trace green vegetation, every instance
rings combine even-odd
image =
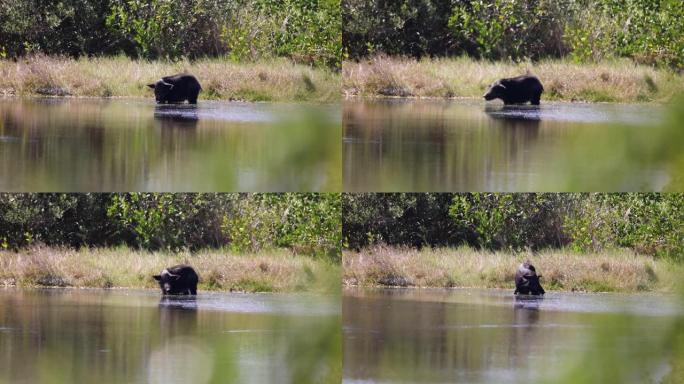
[[[151,252],[124,247],[110,248],[81,248],[77,250],[60,247],[35,246],[15,251],[0,251],[0,285],[28,287],[130,288],[158,288],[157,283],[150,277],[169,266],[184,263],[192,265],[200,275],[199,289],[250,292],[322,292],[329,293],[339,291],[339,265],[323,259],[293,254],[286,250],[272,250],[253,253],[237,253],[223,249],[177,252],[163,251]]]
[[[338,264],[340,258],[339,249],[341,234],[341,200],[339,194],[215,194],[127,193],[123,194],[0,194],[0,245],[5,249],[17,251],[39,245],[46,245],[51,247],[90,248],[125,246],[147,251],[164,250],[173,252],[210,250],[226,248],[235,253],[257,254],[285,248],[291,253]]]
[[[145,85],[165,75],[182,72],[190,72],[197,76],[203,86],[201,98],[252,101],[333,101],[339,98],[339,72],[342,48],[340,7],[338,0],[243,0],[225,1],[203,0],[194,1],[144,0],[55,0],[47,1],[20,0],[0,3],[0,95],[38,96],[149,97],[151,92]]]
[[[455,247],[464,245],[489,251],[532,252],[558,250],[588,253],[601,253],[628,248],[633,253],[680,263],[684,260],[684,194],[628,193],[565,194],[543,193],[496,194],[488,193],[460,194],[344,194],[343,199],[343,234],[346,248],[358,250],[378,244],[403,247]]]
[[[570,101],[607,102],[630,102],[669,101],[675,93],[683,91],[684,81],[681,72],[684,68],[684,8],[679,0],[559,0],[403,0],[391,2],[376,0],[346,0],[342,4],[345,59],[343,88],[346,95],[373,96],[458,97],[479,97],[490,83],[502,77],[516,76],[528,71],[541,78],[545,88],[544,99]]]
[[[547,191],[564,191],[583,190],[598,191],[605,190],[607,185],[620,185],[625,183],[626,177],[614,172],[618,167],[622,169],[635,169],[646,164],[664,164],[667,170],[667,178],[662,191],[684,192],[684,153],[681,149],[684,138],[684,99],[681,95],[675,98],[667,110],[662,124],[652,124],[646,128],[642,126],[617,124],[592,132],[584,131],[569,140],[569,144],[553,155],[561,166],[545,178],[540,190]],[[586,172],[576,159],[591,159],[592,167],[591,172]],[[642,190],[652,190],[645,185],[637,187]]]
[[[420,250],[402,247],[373,246],[359,251],[343,251],[343,283],[348,286],[361,286],[365,287],[384,286],[435,287],[443,288],[466,287],[514,289],[514,277],[517,266],[528,258],[542,276],[541,282],[546,290],[602,292],[621,292],[674,291],[684,271],[684,265],[670,260],[657,259],[625,250],[613,250],[598,252],[578,253],[568,249],[544,250],[537,252],[525,252],[476,250],[467,246],[455,248],[424,248]]]
[[[0,265],[0,282],[5,285],[83,287],[154,287],[152,275],[173,264],[188,263],[194,266],[201,275],[200,289],[259,292],[312,291],[334,292],[339,290],[339,274],[341,227],[341,200],[339,194],[179,194],[128,193],[124,194],[0,194]]]
[[[656,382],[666,384],[682,383],[684,379],[682,364],[684,360],[684,320],[682,316],[674,316],[651,334],[657,337],[641,341],[637,348],[621,347],[626,334],[638,334],[643,327],[643,319],[638,316],[627,314],[619,314],[602,319],[587,334],[590,340],[588,348],[584,348],[571,356],[566,356],[566,368],[559,372],[549,372],[543,383],[594,383],[598,382],[615,383],[631,383]]]
[[[465,55],[492,60],[515,60],[569,57],[581,63],[618,57],[627,57],[638,63],[666,66],[677,69],[684,69],[684,8],[679,0],[563,0],[557,1],[521,0],[404,0],[389,2],[377,0],[347,0],[342,3],[344,48],[349,59],[357,59],[377,53],[417,57]]]
[[[340,5],[338,0],[243,0],[225,1],[203,0],[191,1],[147,0],[54,0],[37,2],[32,0],[18,0],[0,4],[0,57],[17,58],[28,54],[67,55],[73,57],[123,54],[135,58],[172,60],[227,56],[232,61],[253,61],[276,57],[286,57],[297,63],[339,68],[342,50]]]
[[[535,62],[525,61],[520,62],[502,61],[494,62],[463,57],[453,58],[427,58],[417,59],[378,55],[356,61],[348,61],[343,64],[343,93],[348,96],[380,97],[385,96],[450,98],[455,97],[481,98],[488,86],[494,81],[502,77],[515,76],[528,71],[542,79],[545,89],[543,100],[602,102],[669,102],[676,94],[684,92],[684,75],[666,68],[657,68],[633,63],[627,59],[617,60],[605,60],[595,63],[576,63],[566,59],[544,59]]]
[[[684,247],[684,195],[645,193],[583,194],[529,193],[507,194],[477,193],[471,194],[430,193],[426,194],[345,194],[343,198],[343,233],[347,250],[343,252],[343,280],[345,284],[367,286],[467,287],[512,288],[515,269],[522,260],[530,259],[543,277],[542,282],[548,289],[597,292],[674,291],[684,270]]]
[[[141,97],[152,98],[153,92],[146,85],[166,74],[188,72],[197,76],[203,86],[200,99],[211,99],[257,101],[306,101],[327,102],[339,100],[340,75],[333,70],[296,64],[286,59],[264,59],[254,62],[235,62],[225,57],[217,58],[203,58],[191,61],[183,60],[177,62],[137,60],[121,56],[111,57],[73,58],[38,55],[32,55],[16,60],[0,60],[0,95],[35,96]]]

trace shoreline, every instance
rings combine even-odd
[[[184,107],[198,106],[204,103],[238,103],[251,105],[252,104],[285,105],[295,105],[304,106],[308,105],[315,106],[334,106],[339,105],[339,101],[319,101],[311,100],[299,101],[289,100],[261,101],[217,99],[198,99],[198,103],[194,105],[186,102],[180,103],[156,104],[154,96],[149,97],[145,96],[107,96],[109,97],[97,96],[71,95],[67,96],[31,95],[4,95],[0,94],[0,100],[58,100],[62,101],[77,100],[85,100],[102,101],[115,100],[148,101],[150,104],[164,106],[186,106]]]
[[[6,289],[29,290],[40,290],[83,291],[105,291],[122,291],[158,293],[162,297],[180,298],[187,297],[194,297],[191,295],[163,295],[158,287],[157,288],[123,287],[110,287],[106,288],[98,287],[82,287],[70,286],[66,287],[54,286],[31,286],[3,285],[0,284],[0,290]],[[324,296],[330,295],[337,296],[335,292],[313,291],[288,291],[266,292],[254,291],[256,292],[244,291],[214,290],[201,290],[198,288],[197,296],[204,294],[238,294],[261,295],[301,295]]]
[[[74,59],[60,56],[33,55],[14,60],[0,59],[0,97],[92,97],[103,98],[134,97],[154,99],[153,92],[145,85],[162,77],[177,73],[191,73],[197,77],[203,89],[199,100],[215,100],[257,102],[335,102],[340,100],[341,73],[332,69],[298,64],[282,58],[266,59],[253,62],[236,62],[226,58],[211,58],[180,62],[135,60],[122,56],[111,56]]]
[[[626,293],[674,292],[679,284],[678,278],[684,271],[684,267],[673,262],[636,254],[627,250],[612,250],[594,254],[579,254],[566,250],[544,250],[534,253],[491,252],[474,250],[467,247],[424,249],[419,251],[414,249],[377,246],[356,252],[343,250],[343,273],[342,284],[345,289],[352,288],[477,289],[510,289],[512,293],[515,288],[513,280],[517,266],[523,259],[530,259],[541,276],[541,285],[549,292],[572,292],[595,293],[603,292]]]
[[[527,72],[540,77],[545,89],[541,101],[585,102],[594,103],[606,102],[610,103],[667,104],[679,93],[684,92],[684,74],[679,74],[671,70],[635,64],[625,59],[619,59],[580,64],[564,59],[543,60],[536,62],[515,62],[478,60],[466,57],[415,59],[398,56],[379,55],[355,61],[345,61],[342,66],[342,92],[345,99],[355,98],[384,99],[428,99],[447,100],[465,98],[479,99],[489,85],[497,79],[516,76]]]
[[[254,254],[236,254],[226,250],[202,250],[195,252],[149,252],[124,248],[98,248],[78,250],[48,247],[35,247],[16,251],[0,251],[0,286],[22,288],[123,289],[159,289],[152,276],[167,267],[177,264],[190,264],[200,276],[198,290],[209,292],[282,293],[306,292],[317,293],[330,293],[339,291],[339,280],[331,277],[339,274],[339,266],[321,259],[300,255],[294,255],[291,251],[280,249],[265,251]]]
[[[502,101],[484,101],[482,97],[470,96],[443,97],[437,96],[394,96],[372,95],[365,96],[355,95],[344,95],[343,101],[352,101],[356,102],[369,101],[381,101],[385,100],[390,101],[482,101],[482,105],[487,105],[505,107]],[[600,104],[611,105],[641,105],[668,106],[671,100],[661,102],[655,101],[627,101],[623,102],[613,101],[596,101],[574,100],[546,100],[547,103],[581,104],[592,105]],[[528,104],[512,104],[511,106],[516,106],[539,107]],[[544,100],[542,99],[541,105],[544,106]]]
[[[456,287],[426,287],[410,286],[406,287],[398,286],[384,286],[380,285],[372,286],[348,285],[343,285],[342,290],[343,295],[358,291],[363,292],[370,291],[395,290],[418,291],[427,291],[446,292],[464,290],[490,290],[510,293],[510,296],[518,296],[513,293],[513,289],[496,287],[489,288],[485,287],[468,286]],[[676,291],[595,291],[576,291],[554,290],[545,288],[545,295],[538,296],[542,298],[546,296],[550,293],[559,293],[566,294],[577,293],[585,295],[641,295],[645,296],[670,295],[674,298],[680,297]],[[520,295],[523,297],[536,297],[533,295]]]

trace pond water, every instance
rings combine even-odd
[[[276,383],[341,382],[341,351],[340,297],[303,294],[249,294],[201,293],[196,297],[163,298],[155,291],[51,289],[36,290],[0,289],[0,383],[228,383],[246,383],[269,382]]]
[[[495,191],[659,191],[668,185],[670,179],[666,156],[679,154],[684,142],[677,142],[680,127],[664,126],[666,108],[650,105],[563,103],[544,102],[541,106],[507,106],[475,100],[364,100],[345,102],[343,108],[343,166],[344,188],[348,192]]]
[[[99,191],[246,191],[251,192],[304,191],[338,191],[342,188],[341,169],[341,114],[339,106],[287,104],[220,102],[201,101],[198,106],[184,105],[155,105],[152,100],[134,99],[0,99],[0,191],[94,192]]]
[[[349,289],[343,297],[344,355],[344,383],[387,383],[394,382],[437,383],[457,382],[482,383],[579,382],[657,382],[669,373],[668,357],[663,348],[672,337],[673,323],[684,314],[684,307],[672,296],[608,294],[549,293],[542,299],[536,298],[516,299],[509,290],[463,289],[446,290],[432,289],[405,289],[365,290]],[[638,376],[634,377],[620,370],[638,370]]]

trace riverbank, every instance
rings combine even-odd
[[[339,267],[328,262],[306,256],[294,255],[288,250],[267,251],[256,254],[236,254],[221,250],[199,251],[195,253],[146,252],[124,248],[101,248],[76,250],[46,247],[35,247],[17,252],[5,251],[0,252],[0,285],[30,287],[137,288],[159,288],[152,275],[157,274],[166,267],[182,263],[192,265],[200,276],[199,290],[256,292],[295,292],[299,291],[330,292],[339,291]]]
[[[529,71],[540,78],[545,89],[541,100],[565,101],[633,103],[638,102],[669,102],[676,94],[684,91],[684,74],[677,74],[671,71],[635,64],[627,59],[594,63],[579,64],[563,60],[544,60],[536,63],[526,62],[521,63],[480,61],[466,57],[425,59],[419,60],[400,57],[377,56],[357,62],[348,61],[343,64],[343,92],[346,97],[376,97],[481,98],[488,86],[498,78],[518,76]]]
[[[146,85],[164,76],[184,72],[193,73],[204,87],[199,100],[228,100],[290,102],[332,102],[340,99],[340,74],[330,70],[295,64],[285,59],[276,59],[251,63],[238,63],[219,58],[177,62],[133,60],[123,56],[86,58],[75,59],[37,55],[16,60],[0,60],[0,96],[64,96],[87,97],[140,97],[153,98],[153,92]]]
[[[610,292],[671,291],[675,289],[684,271],[684,267],[669,261],[655,259],[625,250],[608,251],[596,254],[579,254],[561,250],[548,250],[533,254],[529,253],[490,252],[474,250],[467,247],[417,250],[413,249],[378,246],[359,251],[343,251],[343,285],[348,286],[404,286],[454,288],[458,287],[481,288],[499,288],[514,289],[514,275],[518,265],[528,258],[542,276],[541,281],[545,289],[565,291]]]

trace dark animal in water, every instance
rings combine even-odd
[[[528,261],[526,261],[519,266],[515,276],[515,282],[516,288],[514,294],[537,295],[541,295],[545,294],[545,291],[540,284],[539,279],[542,276],[536,274],[536,268]]]
[[[152,84],[146,85],[154,90],[156,102],[161,104],[164,103],[181,103],[187,100],[191,104],[196,104],[197,102],[198,95],[202,88],[198,81],[193,75],[187,74],[181,74],[177,75],[164,77]]]
[[[492,84],[483,96],[488,101],[498,98],[504,101],[504,105],[515,104],[521,104],[529,102],[534,105],[539,105],[541,95],[544,89],[540,81],[537,77],[529,75],[524,75],[516,77],[500,79]]]
[[[192,267],[185,265],[177,265],[163,270],[160,275],[154,275],[153,278],[158,282],[163,294],[168,295],[182,295],[187,294],[196,295],[197,285],[199,278],[196,272]]]

